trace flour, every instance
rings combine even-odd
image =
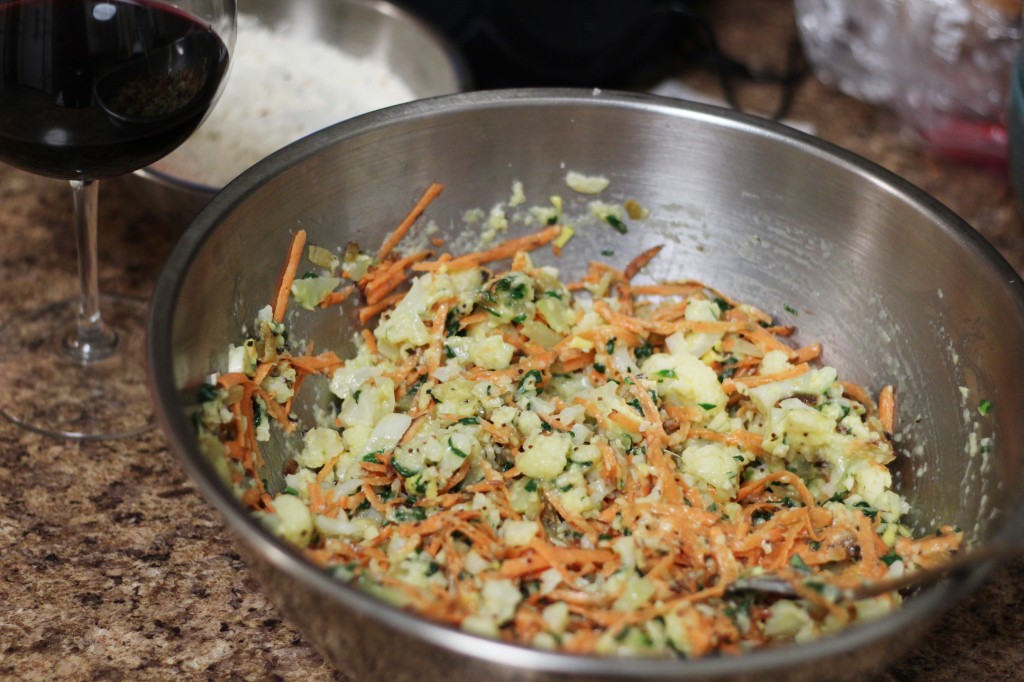
[[[255,17],[239,15],[238,34],[230,72],[224,92],[208,119],[184,145],[154,166],[158,171],[218,190],[247,168],[278,149],[309,134],[340,121],[370,111],[415,99],[411,89],[382,62],[353,56],[321,41],[289,34],[287,30],[273,30],[260,24]]]

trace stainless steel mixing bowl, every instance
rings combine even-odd
[[[152,387],[161,424],[188,471],[233,529],[239,546],[269,594],[297,627],[339,668],[360,680],[563,680],[854,680],[904,651],[931,621],[983,578],[984,569],[916,595],[894,614],[816,642],[738,656],[691,660],[602,660],[524,649],[442,627],[377,601],[329,577],[262,530],[224,487],[198,448],[185,412],[210,370],[224,369],[226,347],[268,302],[292,230],[305,228],[313,244],[342,245],[352,239],[374,249],[430,181],[448,186],[427,212],[449,238],[465,210],[506,200],[513,180],[523,181],[529,202],[544,203],[551,194],[567,194],[566,170],[605,174],[612,182],[605,195],[635,198],[652,210],[648,221],[634,223],[628,235],[600,229],[572,239],[558,265],[570,277],[611,248],[624,263],[648,246],[667,245],[650,269],[652,278],[696,277],[799,326],[798,342],[823,341],[826,361],[873,391],[894,382],[901,416],[897,481],[922,532],[952,522],[978,543],[1020,532],[1024,483],[1024,366],[1017,355],[1024,346],[1024,289],[1018,276],[975,231],[923,192],[865,160],[780,125],[713,108],[626,94],[531,90],[475,93],[417,102],[350,120],[287,148],[254,167],[216,196],[188,229],[167,263],[154,293],[148,345]],[[354,306],[325,314],[294,313],[291,336],[337,347],[355,330]],[[282,453],[270,447],[267,471],[272,487],[278,480]],[[982,399],[994,406],[986,417],[977,410]]]

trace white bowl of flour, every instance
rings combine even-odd
[[[146,200],[171,223],[184,226],[213,195],[243,171],[275,151],[311,133],[351,117],[415,99],[467,90],[468,78],[460,57],[443,39],[419,19],[389,3],[366,0],[239,0],[238,33],[229,76],[220,100],[203,124],[183,145],[162,160],[136,173]]]

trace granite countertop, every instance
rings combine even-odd
[[[158,679],[175,678],[342,680],[268,602],[229,543],[225,526],[188,480],[158,429],[127,440],[79,443],[52,440],[19,429],[0,419],[0,679]],[[1019,272],[1024,268],[1024,228],[1004,172],[997,168],[955,164],[933,155],[903,134],[893,114],[849,99],[809,78],[799,87],[790,117],[811,124],[820,136],[875,161],[933,194],[989,239]],[[879,678],[877,682],[1024,680],[1024,560],[996,570],[982,588],[953,609],[905,659]],[[17,305],[43,296],[53,300],[72,295],[76,287],[70,199],[67,184],[0,167],[0,320],[12,313]],[[102,291],[145,296],[181,229],[166,225],[141,202],[130,179],[116,179],[101,187],[100,279]],[[775,0],[745,0],[719,4],[714,19],[726,50],[745,50],[751,60],[772,61],[793,31],[790,4]],[[711,75],[698,69],[682,74],[685,83],[713,95],[718,85]],[[753,89],[744,93],[755,110],[775,94]]]

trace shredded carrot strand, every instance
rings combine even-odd
[[[272,309],[273,320],[279,323],[283,321],[287,306],[292,284],[295,278],[299,262],[306,239],[306,230],[298,230],[293,235],[289,246],[287,258],[281,272],[275,292]]]
[[[390,235],[385,239],[377,253],[377,262],[383,261],[408,232],[418,218],[432,202],[444,190],[444,185],[437,183],[432,183],[424,192],[413,208]]]
[[[438,261],[430,262],[422,262],[412,266],[413,270],[429,272],[439,270],[443,268],[449,271],[472,268],[488,263],[512,257],[519,251],[531,251],[552,241],[557,238],[561,231],[561,226],[553,226],[534,234],[509,240],[491,249],[455,258],[445,262]]]
[[[885,431],[890,434],[894,433],[895,429],[895,399],[893,386],[887,385],[881,391],[879,397],[878,406],[879,418]]]

